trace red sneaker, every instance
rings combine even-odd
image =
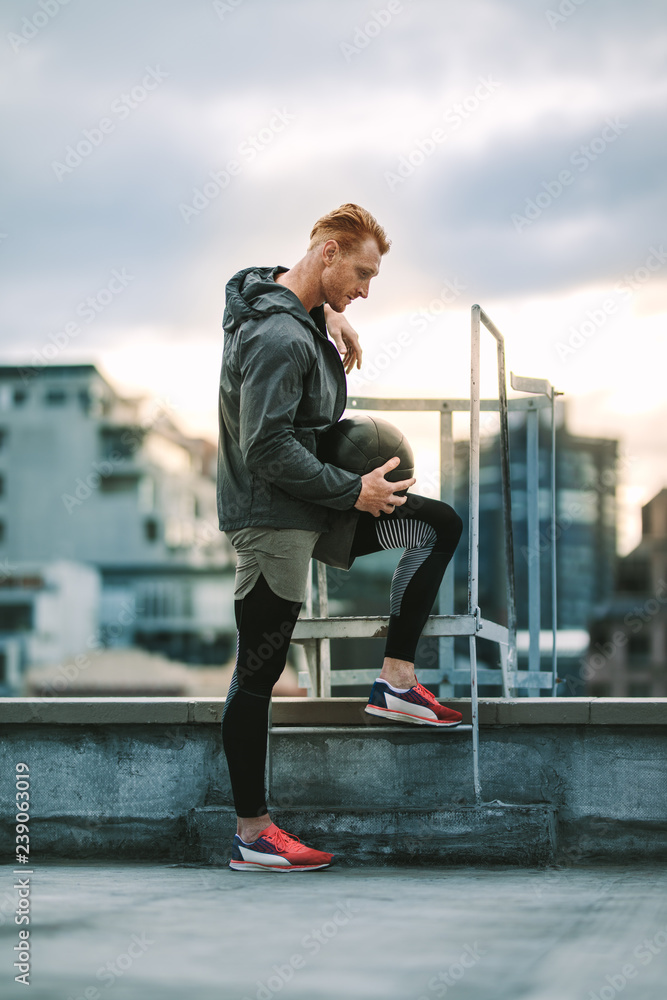
[[[334,854],[318,851],[307,846],[298,838],[284,831],[271,823],[253,843],[245,843],[237,833],[233,840],[232,857],[228,866],[234,870],[291,871],[305,871],[328,867],[332,862]]]
[[[462,720],[462,714],[455,710],[442,706],[434,695],[419,683],[404,692],[394,691],[384,680],[378,679],[374,682],[365,712],[384,718],[413,724],[451,727],[459,725]]]

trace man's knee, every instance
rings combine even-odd
[[[435,500],[433,511],[434,517],[433,522],[437,532],[439,544],[445,546],[449,551],[453,551],[459,543],[463,529],[463,522],[461,518],[452,506],[442,501]]]
[[[452,506],[441,500],[408,493],[408,509],[416,514],[422,513],[423,518],[435,527],[439,535],[445,536],[450,540],[454,540],[457,544],[463,531],[463,521]]]

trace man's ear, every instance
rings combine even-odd
[[[339,246],[336,240],[330,239],[325,242],[322,251],[323,257],[327,264],[331,264],[340,252]]]

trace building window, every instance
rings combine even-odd
[[[642,670],[649,667],[651,658],[651,637],[645,630],[629,637],[628,645],[627,666],[628,670]]]
[[[611,684],[604,682],[599,682],[590,685],[590,693],[592,697],[609,697],[611,693]]]
[[[108,476],[102,476],[100,483],[100,491],[103,493],[126,493],[135,491],[138,483],[138,477],[134,475],[112,475]]]
[[[646,655],[650,653],[650,636],[645,632],[641,632],[629,637],[628,648],[629,653],[639,655]]]
[[[26,390],[21,388],[14,389],[13,398],[14,404],[16,407],[20,407],[26,403],[28,398],[28,394]]]
[[[9,632],[28,631],[32,629],[33,625],[33,610],[31,604],[0,604],[0,632]]]
[[[144,527],[145,537],[147,541],[153,542],[158,539],[158,522],[153,518],[147,518],[144,523]]]
[[[617,590],[634,593],[644,593],[650,590],[650,564],[648,559],[641,557],[629,556],[619,562]]]
[[[101,457],[111,459],[115,461],[122,459],[131,458],[141,445],[145,431],[139,427],[124,427],[105,427],[101,429],[100,434]]]
[[[6,526],[4,521],[0,519],[0,544],[3,544],[5,542],[6,534]]]
[[[628,697],[640,698],[651,697],[651,684],[648,682],[636,682],[634,683],[628,684]]]
[[[66,401],[67,397],[65,391],[61,389],[51,389],[46,392],[44,399],[47,405],[63,405]]]

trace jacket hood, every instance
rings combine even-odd
[[[274,275],[288,271],[287,267],[278,266],[274,267],[250,267],[240,271],[232,277],[226,286],[226,301],[223,319],[223,328],[226,334],[231,334],[245,321],[252,319],[259,319],[278,313],[290,313],[302,323],[307,322],[318,334],[326,336],[315,319],[313,314],[309,314],[295,294],[289,289],[275,282]],[[312,312],[322,312],[322,325],[324,325],[322,306]]]

